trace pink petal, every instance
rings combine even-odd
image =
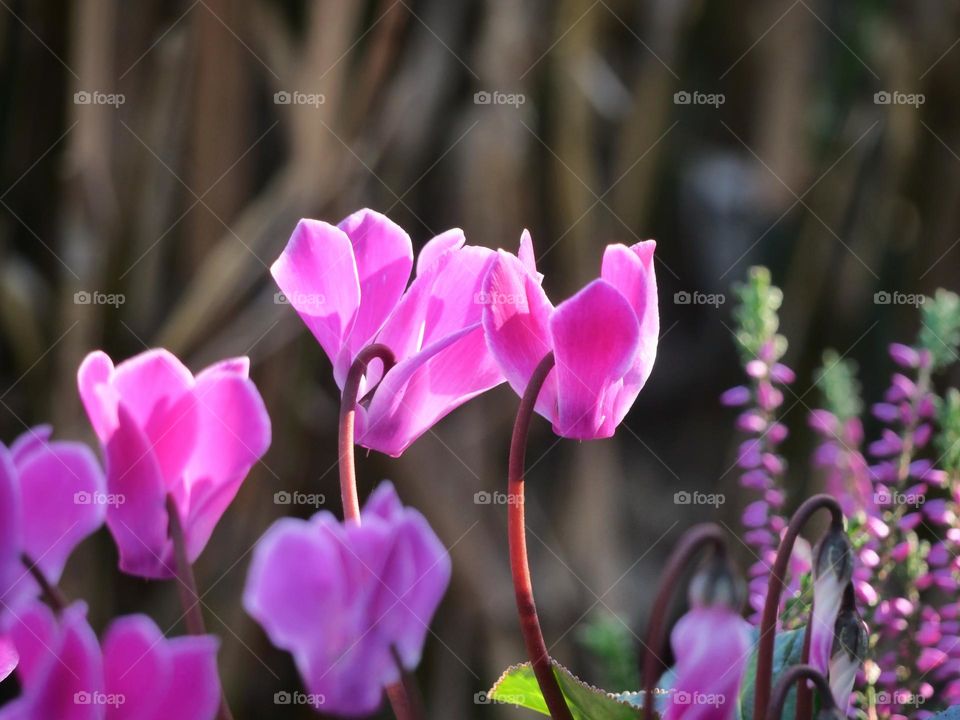
[[[52,582],[58,581],[69,556],[78,544],[103,524],[106,509],[102,502],[106,483],[98,461],[90,449],[82,443],[60,441],[50,443],[35,450],[23,461],[18,469],[20,481],[23,522],[23,551],[36,562]]]
[[[503,381],[499,369],[489,358],[482,328],[478,324],[451,335],[396,365],[384,378],[376,390],[368,409],[358,408],[356,443],[395,457],[399,455],[414,441],[450,412],[465,402]]]
[[[517,256],[520,261],[527,270],[532,274],[536,275],[537,271],[534,248],[531,235],[528,230],[524,229],[521,234],[521,239]]]
[[[165,720],[170,717],[179,720],[215,720],[221,700],[221,687],[216,662],[219,641],[213,635],[177,637],[166,641],[166,651],[172,666],[172,674],[165,691],[165,696],[156,709],[154,720]]]
[[[387,319],[401,297],[409,279],[413,263],[412,243],[406,232],[384,215],[367,209],[351,214],[337,226],[350,238],[356,262],[360,292],[360,304],[348,341],[351,356],[370,343]]]
[[[501,250],[484,283],[482,299],[485,303],[482,319],[487,344],[507,380],[516,393],[522,396],[537,365],[553,348],[549,325],[553,307],[537,281],[517,258]],[[552,421],[556,419],[556,372],[551,372],[537,400],[537,411]]]
[[[611,436],[616,426],[615,408],[623,377],[633,364],[640,339],[639,325],[633,307],[619,291],[605,280],[597,280],[557,307],[550,321],[556,360],[557,392],[559,412],[554,426],[555,432],[564,437],[586,439]]]
[[[603,260],[601,276],[619,290],[630,303],[639,319],[640,329],[639,349],[631,368],[624,378],[624,386],[617,400],[614,425],[619,424],[630,408],[652,371],[658,347],[660,325],[659,321],[658,294],[653,259],[656,243],[651,240],[638,243],[628,248],[622,245],[611,245],[607,247]]]
[[[106,692],[124,697],[124,703],[108,713],[110,720],[159,720],[156,710],[158,704],[164,697],[165,691],[171,680],[172,664],[165,651],[165,639],[153,621],[143,615],[130,615],[115,620],[106,631],[103,642],[103,657]]]
[[[185,530],[187,538],[188,557],[192,561],[197,558],[206,544],[216,524],[234,497],[253,464],[265,453],[271,442],[271,423],[261,396],[252,381],[240,375],[218,372],[200,374],[195,390],[198,419],[194,449],[183,475],[184,485],[177,499],[182,514],[186,514]]]
[[[15,464],[19,463],[27,455],[39,448],[49,441],[53,431],[52,425],[44,424],[29,429],[19,436],[10,446],[10,454]]]
[[[117,396],[110,383],[114,370],[112,360],[100,350],[89,353],[83,360],[78,371],[78,387],[81,399],[94,430],[101,442],[106,442],[116,426],[117,421],[116,414]]]
[[[146,438],[122,403],[118,408],[118,427],[105,446],[109,494],[123,498],[123,502],[109,505],[107,509],[107,524],[119,549],[121,570],[130,574],[153,578],[168,578],[173,576],[173,563],[170,544],[168,540],[168,520],[165,505],[168,490]]]
[[[0,599],[3,603],[0,607],[0,618],[6,606],[16,601],[11,590],[12,586],[25,576],[20,557],[23,531],[19,479],[8,449],[0,442]]]
[[[337,364],[340,353],[353,326],[360,305],[361,295],[360,284],[352,243],[343,230],[323,222],[305,219],[299,222],[284,250],[271,267],[271,272],[280,289],[314,335],[332,362]],[[344,378],[338,375],[338,382],[342,384]]]
[[[12,639],[7,636],[0,635],[0,681],[6,679],[17,667],[19,660],[19,655],[13,643]]]
[[[418,255],[416,269],[417,277],[425,273],[448,251],[462,248],[466,241],[464,231],[458,228],[453,228],[437,235],[425,244]]]

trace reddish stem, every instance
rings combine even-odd
[[[524,501],[524,470],[527,439],[537,398],[548,375],[556,362],[552,351],[540,361],[532,375],[520,403],[512,435],[508,467],[508,536],[511,568],[521,629],[534,672],[551,717],[555,720],[572,720],[572,716],[555,676],[538,618],[533,592],[526,545]]]
[[[64,610],[69,603],[59,587],[55,583],[51,583],[37,563],[25,553],[21,555],[21,561],[28,571],[34,578],[40,587],[42,594],[54,611],[58,614]]]
[[[812,690],[809,683],[801,680],[797,686],[797,690],[795,716],[795,720],[811,720],[813,711],[812,704]],[[811,604],[808,623],[805,629],[801,660],[801,665],[809,665],[809,660],[812,637],[812,629],[814,605],[815,599]]]
[[[766,720],[780,720],[786,698],[791,689],[793,684],[798,683],[805,685],[807,680],[812,681],[816,687],[821,697],[821,711],[836,712],[836,706],[828,683],[824,675],[810,665],[794,665],[784,672],[774,691],[773,696],[766,715]]]
[[[189,635],[206,635],[206,630],[200,605],[201,601],[192,567],[187,555],[185,537],[178,507],[173,495],[167,495],[166,505],[169,521],[169,533],[174,545],[176,578],[181,604],[183,608],[187,630]],[[224,692],[222,696],[218,716],[219,720],[234,720]]]
[[[761,622],[755,686],[754,718],[764,717],[770,700],[775,637],[780,601],[785,585],[785,581],[794,544],[800,532],[810,518],[817,510],[824,508],[831,512],[832,526],[843,528],[843,513],[837,501],[831,495],[817,494],[806,500],[793,515],[779,546],[774,566],[770,574]]]
[[[673,591],[678,585],[684,571],[698,552],[705,546],[712,545],[716,553],[721,554],[726,552],[725,540],[722,529],[714,523],[704,523],[693,527],[683,535],[668,559],[662,574],[658,592],[652,607],[646,640],[643,651],[642,677],[644,685],[644,718],[654,718],[654,685],[660,672],[667,667],[658,656],[658,652],[663,648],[666,642],[666,617]]]
[[[341,494],[345,521],[360,523],[360,509],[356,483],[354,440],[356,406],[361,382],[370,361],[379,357],[384,366],[383,375],[395,364],[395,357],[390,348],[382,344],[373,344],[362,349],[357,355],[349,370],[342,393],[339,417],[339,470]]]

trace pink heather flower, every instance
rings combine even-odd
[[[90,448],[83,443],[49,440],[52,430],[49,426],[39,426],[24,433],[8,449],[0,443],[0,617],[8,607],[39,594],[39,587],[22,562],[21,555],[29,557],[52,583],[58,582],[69,557],[78,544],[103,524],[105,508],[103,504],[105,483],[102,470]]]
[[[676,657],[674,691],[664,715],[664,720],[729,720],[737,714],[739,688],[751,645],[751,625],[730,608],[720,605],[700,605],[694,607],[677,622],[671,634],[671,646]]]
[[[181,516],[190,563],[198,557],[253,464],[267,451],[271,437],[270,421],[260,395],[248,375],[248,358],[234,358],[212,365],[195,376],[167,350],[150,350],[115,366],[107,355],[97,350],[85,358],[78,372],[79,391],[89,418],[105,452],[109,498],[105,520],[119,548],[121,570],[148,578],[168,578],[174,575],[173,545],[168,535],[167,495],[172,495]]]
[[[484,293],[490,300],[482,315],[488,345],[512,388],[522,395],[538,362],[552,350],[557,364],[548,376],[536,404],[537,412],[549,420],[558,436],[577,439],[593,439],[611,436],[632,405],[652,370],[658,344],[659,320],[656,279],[653,264],[655,241],[646,241],[630,246],[608,245],[604,253],[600,279],[594,280],[572,297],[554,307],[541,287],[529,233],[523,232],[519,256],[500,251],[484,282]]]
[[[165,720],[213,720],[220,704],[220,688],[216,665],[217,639],[211,636],[192,636],[166,640],[157,626],[145,616],[127,616],[114,621],[107,631],[102,649],[86,619],[86,606],[75,602],[58,617],[44,604],[32,601],[13,616],[9,629],[22,658],[16,673],[22,690],[20,696],[0,709],[0,720]]]
[[[307,521],[289,518],[280,519],[264,534],[255,551],[244,594],[244,608],[264,629],[274,645],[291,652],[309,693],[324,696],[323,712],[337,715],[358,716],[374,712],[380,704],[384,687],[401,679],[398,662],[407,670],[413,670],[419,663],[429,623],[448,585],[451,571],[449,555],[420,512],[402,506],[392,484],[384,481],[370,497],[362,512],[362,525],[340,523],[326,510]]]
[[[332,362],[335,380],[342,391],[349,369],[360,350],[375,342],[391,348],[398,363],[384,375],[379,360],[367,370],[365,389],[380,384],[368,406],[357,406],[356,444],[398,457],[410,444],[456,407],[502,382],[504,377],[486,349],[480,318],[485,301],[480,286],[495,254],[487,248],[466,245],[463,231],[452,229],[430,240],[420,252],[413,282],[407,287],[414,262],[410,237],[387,217],[366,208],[351,215],[335,226],[317,220],[301,220],[270,273]]]

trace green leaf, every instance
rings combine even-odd
[[[622,698],[584,683],[556,661],[552,662],[555,675],[575,720],[639,720],[643,718],[642,711]],[[505,671],[487,694],[490,700],[529,709],[544,715],[549,715],[530,662],[512,666]]]
[[[801,663],[805,626],[793,630],[781,631],[776,634],[771,688],[775,687],[780,676],[786,668]],[[744,673],[740,694],[740,720],[753,720],[757,656],[757,644],[755,644]],[[786,700],[782,717],[793,718],[795,714],[796,691],[792,690]],[[759,629],[754,629],[755,640],[759,637]]]

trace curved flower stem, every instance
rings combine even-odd
[[[797,686],[796,708],[795,713],[795,720],[811,720],[813,711],[812,704],[812,693],[810,685],[806,682],[800,681]],[[809,615],[809,620],[805,629],[802,649],[801,662],[802,665],[809,665],[809,660],[812,637],[812,631],[814,602],[812,600]]]
[[[802,504],[793,515],[780,543],[773,569],[770,574],[761,622],[755,686],[754,718],[764,717],[770,698],[775,635],[780,603],[790,560],[795,542],[801,530],[813,514],[822,507],[830,511],[832,526],[843,528],[843,514],[838,502],[831,495],[819,494],[811,497]]]
[[[572,716],[556,679],[539,622],[534,598],[526,545],[524,499],[524,469],[527,438],[537,398],[548,375],[556,361],[551,351],[538,364],[521,399],[512,435],[508,466],[508,536],[511,569],[521,629],[534,672],[551,717],[555,720],[572,720]]]
[[[674,589],[678,586],[681,576],[698,552],[706,546],[712,545],[717,555],[727,552],[723,532],[719,526],[713,523],[704,523],[693,527],[682,536],[666,563],[652,608],[642,655],[642,676],[644,688],[644,718],[654,718],[654,685],[661,670],[658,665],[666,667],[657,655],[666,642],[666,615]]]
[[[806,684],[803,680],[809,680],[813,682],[821,697],[821,709],[828,711],[836,711],[836,706],[829,685],[824,675],[810,665],[795,665],[785,671],[774,691],[766,716],[766,720],[781,720],[782,712],[786,697],[794,684],[799,683]]]
[[[356,405],[361,381],[370,361],[379,357],[384,366],[383,375],[395,364],[395,357],[390,348],[382,344],[373,344],[362,349],[357,355],[349,370],[342,393],[339,417],[339,473],[344,519],[360,524],[360,510],[356,482],[354,436]]]
[[[65,596],[60,589],[57,584],[50,582],[36,562],[25,553],[21,555],[21,561],[28,571],[33,577],[40,587],[43,595],[54,611],[58,614],[69,604]]]
[[[179,511],[173,495],[167,495],[166,505],[169,521],[169,533],[174,545],[176,577],[181,604],[183,608],[187,630],[190,635],[205,635],[206,631],[201,608],[201,601],[192,567],[187,555],[185,537]],[[224,693],[221,698],[221,703],[218,715],[219,720],[234,720]]]

